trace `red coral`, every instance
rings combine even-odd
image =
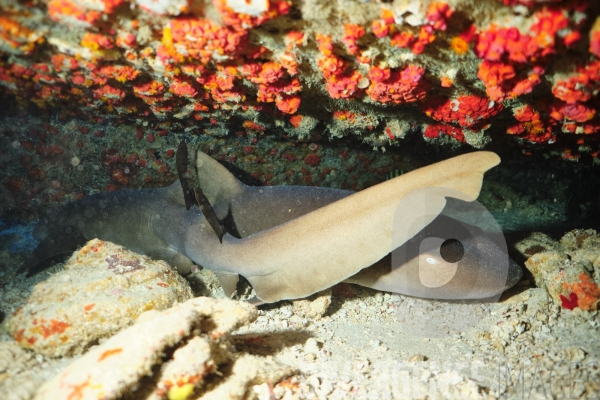
[[[552,103],[550,116],[555,120],[560,121],[564,119],[580,123],[586,122],[592,120],[596,114],[596,109],[592,108],[580,103],[567,103],[557,100]]]
[[[266,127],[259,125],[249,120],[247,120],[243,122],[243,127],[247,129],[258,131],[265,131],[266,129]]]
[[[431,43],[437,38],[433,33],[433,28],[430,26],[425,26],[420,29],[419,35],[416,40],[412,43],[411,47],[411,51],[415,54],[421,54],[429,43]]]
[[[355,113],[345,110],[342,110],[338,111],[334,111],[332,117],[333,119],[343,121],[347,121],[354,122],[356,115]]]
[[[270,62],[262,63],[254,62],[244,64],[240,69],[243,76],[250,81],[258,85],[257,101],[262,102],[275,102],[275,104],[280,111],[290,114],[296,112],[302,99],[296,94],[302,90],[300,82],[297,78],[290,78],[288,71],[282,64],[275,62]],[[294,66],[287,60],[287,67],[293,70]]]
[[[421,103],[420,107],[423,112],[430,117],[438,121],[457,124],[463,127],[472,127],[476,125],[480,125],[490,118],[498,114],[504,108],[501,104],[493,102],[488,98],[481,97],[474,95],[462,95],[454,99],[449,99],[438,97],[428,98],[427,101]]]
[[[183,17],[171,20],[169,26],[163,30],[163,38],[159,56],[164,62],[170,59],[177,61],[183,61],[181,50],[185,49],[187,57],[200,60],[202,64],[206,64],[211,60],[221,62],[237,56],[246,48],[248,41],[248,32],[244,30],[239,31],[226,27],[219,27],[208,20],[194,17]]]
[[[391,37],[390,43],[394,46],[398,47],[399,48],[403,48],[408,47],[413,45],[417,39],[415,38],[413,34],[409,32],[403,31],[404,32],[399,32],[395,34]]]
[[[38,38],[33,31],[22,25],[18,22],[10,18],[4,16],[0,16],[0,42],[4,46],[8,46],[13,49],[15,49],[21,54],[30,55],[34,51],[37,38]],[[7,12],[4,9],[3,12]]]
[[[423,133],[424,137],[430,139],[434,139],[438,138],[440,134],[444,134],[452,137],[458,141],[465,142],[464,134],[461,129],[447,124],[440,123],[438,124],[429,124],[425,129]]]
[[[535,20],[530,29],[531,34],[522,34],[516,27],[499,27],[492,25],[488,30],[481,32],[478,36],[475,51],[478,57],[491,61],[499,61],[504,57],[513,62],[520,63],[534,62],[542,57],[555,53],[555,38],[558,32],[568,27],[568,19],[561,11],[544,9],[533,16]]]
[[[426,18],[428,19],[428,25],[422,26],[417,37],[410,32],[405,31],[399,32],[394,24],[394,15],[389,9],[382,9],[382,19],[373,21],[371,27],[374,35],[379,38],[384,38],[391,35],[391,45],[401,48],[409,47],[414,54],[421,54],[429,43],[433,42],[436,38],[433,32],[436,30],[445,30],[447,20],[453,13],[448,4],[441,2],[435,2],[430,4]]]
[[[457,36],[452,38],[450,41],[450,47],[453,51],[459,55],[465,54],[469,49],[469,45],[472,40],[476,37],[476,26],[472,24]]]
[[[423,77],[425,72],[423,68],[411,65],[402,70],[396,70],[382,69],[378,67],[372,67],[369,75],[371,79],[370,85],[366,91],[373,100],[377,102],[384,103],[403,104],[417,101],[425,97],[429,86],[428,82]]]
[[[286,70],[289,75],[293,76],[297,75],[299,71],[298,70],[299,65],[294,54],[289,52],[287,52],[280,55],[279,59],[282,66]]]
[[[577,294],[579,306],[582,310],[587,311],[597,310],[600,299],[600,288],[597,283],[593,281],[588,275],[582,273],[578,275],[579,282],[572,284],[573,293]]]
[[[317,34],[316,36],[316,40],[318,44],[318,48],[321,53],[325,56],[328,57],[333,55],[333,44],[331,36],[327,35]]]
[[[131,33],[125,32],[123,32],[118,35],[116,42],[117,46],[122,48],[129,49],[133,48],[136,44],[136,40],[135,36]]]
[[[323,75],[326,80],[326,89],[332,98],[352,98],[358,91],[358,84],[362,78],[361,74],[354,70],[348,70],[346,61],[333,54],[333,47],[331,37],[324,35],[317,35],[317,41],[319,45],[319,49],[324,56],[317,61],[318,66]]]
[[[304,163],[309,166],[313,167],[317,166],[320,162],[321,160],[321,156],[317,154],[308,154],[304,159]]]
[[[59,72],[65,70],[72,71],[78,68],[79,66],[78,62],[76,58],[58,53],[60,54],[55,54],[51,56],[52,64],[55,70]]]
[[[285,36],[286,49],[291,50],[295,48],[304,44],[304,33],[300,31],[289,31]]]
[[[255,83],[263,83],[267,84],[274,83],[281,79],[286,71],[283,68],[280,63],[274,62],[267,62],[262,65],[261,71],[258,75],[257,79],[254,80],[250,79]]]
[[[304,117],[301,115],[295,115],[291,117],[290,118],[290,124],[296,128],[299,128],[301,125],[302,121]]]
[[[554,139],[552,128],[552,124],[544,123],[541,119],[540,113],[533,109],[531,105],[527,104],[523,106],[513,109],[513,114],[518,123],[509,127],[506,132],[509,134],[516,135],[528,141],[536,143],[543,143]]]
[[[529,28],[532,34],[532,40],[537,44],[540,51],[539,55],[544,56],[555,52],[555,37],[558,32],[568,27],[569,23],[567,16],[565,16],[562,10],[545,8],[538,12],[534,15],[535,21],[533,25]]]
[[[113,100],[122,100],[125,96],[125,92],[117,88],[107,85],[93,91],[96,98],[108,99]]]
[[[218,66],[218,71],[215,73],[205,73],[196,79],[196,81],[202,84],[204,88],[210,92],[210,96],[218,103],[232,102],[237,103],[242,102],[245,98],[244,94],[240,89],[235,86],[235,80],[241,77],[236,67],[230,66]]]
[[[387,37],[390,32],[390,28],[384,21],[376,20],[372,22],[372,29],[373,33],[376,37],[381,38]]]
[[[190,83],[180,79],[174,79],[170,84],[169,91],[177,96],[189,98],[192,98],[196,96],[198,92]]]
[[[553,86],[552,91],[555,97],[568,103],[583,102],[590,100],[594,92],[600,88],[599,79],[600,81],[600,61],[594,61],[587,65],[577,69],[575,73],[569,76],[565,79],[558,79]]]
[[[566,297],[561,294],[559,297],[561,301],[561,306],[566,309],[571,310],[579,306],[578,301],[577,295],[572,292],[569,294],[569,298]]]
[[[597,310],[600,300],[600,288],[597,283],[592,280],[591,277],[584,273],[580,273],[578,276],[579,281],[571,284],[564,282],[563,285],[564,289],[571,292],[568,301],[564,296],[560,295],[561,303],[564,308],[572,309],[578,307],[585,311],[592,311]]]
[[[536,85],[540,83],[541,60],[545,57],[556,52],[556,37],[559,31],[563,31],[568,27],[569,21],[562,11],[545,8],[534,15],[534,21],[530,28],[529,34],[522,34],[516,27],[498,27],[494,25],[479,34],[475,47],[476,56],[484,59],[480,66],[478,76],[485,84],[487,93],[494,101],[502,101],[508,98],[513,98],[531,92]],[[568,41],[576,40],[576,37],[571,37]]]
[[[326,89],[332,98],[351,98],[358,92],[358,85],[363,76],[357,71],[353,71],[349,73],[330,76],[326,82]]]
[[[395,22],[395,17],[393,11],[387,8],[382,8],[381,13],[381,18],[385,24],[390,25],[394,24]]]
[[[514,98],[526,93],[530,93],[536,85],[540,83],[540,79],[538,74],[534,72],[531,73],[524,78],[519,78],[513,65],[508,63],[488,61],[484,60],[479,67],[478,76],[484,83],[486,87],[486,92],[491,99],[497,102],[500,102],[508,98]]]
[[[140,97],[145,96],[150,96],[161,95],[165,92],[165,87],[163,83],[158,81],[151,81],[146,83],[138,85],[134,85],[133,89],[135,95]]]
[[[108,65],[103,67],[98,71],[98,75],[112,78],[118,81],[123,83],[129,81],[135,80],[139,76],[141,72],[130,66],[118,65]]]

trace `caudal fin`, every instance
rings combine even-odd
[[[43,239],[33,252],[17,270],[17,274],[27,273],[27,277],[31,276],[47,268],[52,264],[61,260],[70,255],[87,241],[85,237],[77,230],[68,226],[67,228],[53,231]]]

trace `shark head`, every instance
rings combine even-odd
[[[374,265],[361,271],[349,281],[378,289],[416,297],[442,300],[487,299],[499,298],[500,294],[517,283],[522,276],[522,268],[509,258],[503,234],[495,219],[480,203],[458,191],[440,187],[422,187],[409,192],[398,204],[394,218],[393,243],[390,255]]]
[[[449,217],[442,214],[407,242],[392,252],[390,271],[391,276],[387,279],[388,285],[387,289],[393,292],[424,298],[451,300],[466,299],[487,299],[500,295],[503,291],[517,283],[522,275],[522,269],[507,255],[505,244],[496,242],[493,237],[480,228]]]

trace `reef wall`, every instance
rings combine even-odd
[[[600,129],[597,94],[600,77],[600,31],[599,6],[592,1],[481,0],[419,1],[414,0],[368,1],[203,0],[43,0],[0,3],[0,81],[5,95],[23,105],[33,102],[42,108],[62,107],[64,113],[82,112],[94,117],[177,119],[193,124],[211,135],[235,125],[239,130],[274,130],[300,139],[317,133],[335,138],[354,134],[376,146],[393,145],[413,131],[430,140],[460,141],[481,148],[489,139],[490,126],[523,142],[549,145],[565,137],[559,150],[564,158],[578,158],[582,152],[598,158],[597,134]]]
[[[580,165],[600,165],[598,94],[600,75],[600,4],[590,0],[564,1],[504,0],[396,1],[172,0],[52,0],[14,1],[0,0],[0,144],[7,150],[0,160],[5,175],[0,186],[4,212],[17,210],[20,217],[45,204],[73,200],[91,192],[143,186],[163,186],[174,181],[174,153],[180,138],[239,168],[264,184],[315,184],[359,190],[385,179],[388,174],[397,174],[477,147],[520,156],[520,162],[552,160],[578,161]],[[354,143],[367,144],[359,150],[344,147]]]

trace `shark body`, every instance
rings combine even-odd
[[[467,251],[461,262],[468,272],[458,275],[453,285],[446,285],[446,291],[417,292],[413,285],[404,282],[398,291],[398,277],[403,268],[391,267],[389,254],[392,249],[400,248],[430,225],[442,211],[446,203],[444,192],[427,199],[427,212],[407,213],[406,223],[412,227],[399,237],[394,237],[392,224],[398,201],[411,191],[424,187],[439,187],[460,191],[467,201],[478,197],[484,172],[498,163],[500,159],[494,153],[479,152],[453,158],[400,176],[358,193],[337,189],[289,186],[259,187],[244,185],[220,164],[205,154],[197,152],[196,167],[202,189],[220,219],[232,218],[237,235],[225,234],[221,243],[204,216],[198,209],[187,210],[179,182],[165,188],[126,190],[94,195],[58,208],[41,219],[34,231],[34,237],[44,244],[54,237],[74,235],[78,238],[108,240],[154,258],[162,259],[184,272],[194,263],[212,270],[217,274],[227,295],[233,293],[239,274],[249,280],[261,301],[268,302],[305,297],[345,280],[377,289],[435,298],[478,298],[489,297],[516,283],[521,278],[521,268],[512,262],[506,263],[507,255],[481,232],[463,241]],[[477,271],[483,276],[505,273],[502,287],[466,279]],[[28,270],[47,255],[40,251],[24,264],[20,271]],[[435,250],[427,260],[440,256]]]

